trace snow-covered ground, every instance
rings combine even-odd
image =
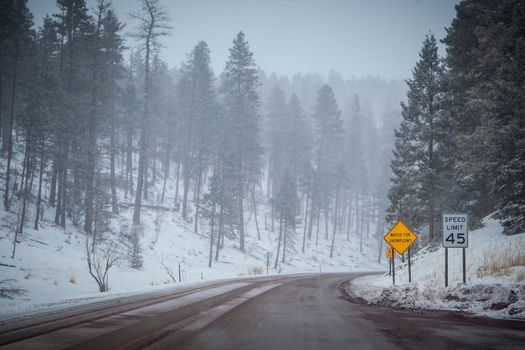
[[[449,286],[444,288],[444,249],[440,247],[433,251],[425,248],[412,258],[412,283],[408,283],[408,271],[407,264],[402,264],[400,260],[396,260],[396,286],[392,286],[392,278],[387,274],[362,277],[347,284],[346,289],[351,296],[363,299],[371,304],[400,308],[411,308],[461,310],[484,316],[503,318],[525,319],[525,233],[509,236],[503,235],[501,226],[493,219],[485,218],[485,227],[469,233],[469,247],[466,251],[467,273],[467,284],[462,284],[462,249],[449,249]]]
[[[125,295],[175,287],[184,284],[233,277],[266,274],[266,253],[270,252],[270,274],[280,274],[306,272],[367,271],[387,268],[371,261],[377,256],[375,240],[369,240],[370,245],[365,245],[363,253],[359,253],[357,235],[355,231],[348,242],[342,233],[336,237],[336,245],[333,258],[329,257],[331,241],[320,237],[318,246],[309,242],[305,254],[301,253],[303,227],[298,227],[293,246],[288,246],[286,262],[274,270],[277,234],[264,229],[265,206],[261,204],[258,209],[261,240],[257,238],[254,218],[247,209],[247,222],[246,253],[241,252],[238,248],[238,240],[226,237],[224,247],[220,252],[219,261],[208,267],[209,245],[209,225],[203,220],[198,234],[193,232],[193,223],[184,221],[178,212],[149,209],[143,209],[142,214],[143,233],[140,240],[143,251],[143,267],[137,270],[129,267],[129,261],[124,259],[109,272],[109,293],[99,294],[97,284],[89,274],[87,266],[85,234],[68,221],[65,230],[53,224],[54,208],[45,207],[43,226],[38,230],[33,230],[34,204],[29,206],[28,222],[17,246],[15,259],[11,259],[17,205],[9,212],[2,211],[0,219],[0,280],[12,279],[11,286],[22,289],[26,292],[12,299],[0,298],[0,318],[8,318],[20,313],[26,313],[53,307],[87,302],[116,295]],[[129,232],[133,209],[122,209],[111,221],[113,234],[106,234],[113,240],[122,240],[118,233]],[[165,268],[168,268],[177,280],[179,263],[182,271],[182,283],[172,281]],[[174,192],[174,184],[171,180],[167,190]]]

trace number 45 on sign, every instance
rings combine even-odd
[[[468,248],[468,223],[467,214],[460,213],[462,214],[454,213],[456,214],[443,214],[443,248]]]

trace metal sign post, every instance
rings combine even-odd
[[[463,283],[466,283],[466,248],[468,248],[468,215],[465,213],[444,213],[442,216],[443,233],[442,238],[442,244],[445,249],[445,287],[448,287],[448,248],[462,248]]]
[[[393,254],[391,259],[392,263],[392,276],[393,286],[395,286],[395,258]]]
[[[448,287],[448,248],[445,248],[445,287]]]
[[[408,271],[409,279],[409,283],[411,283],[411,253],[410,246],[408,249]]]
[[[417,240],[417,237],[400,219],[384,237],[384,240],[392,247],[394,251],[401,255]],[[393,285],[395,285],[395,270],[394,255],[393,253],[392,262],[392,269]]]
[[[395,253],[394,249],[390,246],[388,245],[386,248],[386,257],[388,258],[389,262],[389,276],[393,276],[393,262],[395,257]],[[393,283],[395,286],[395,275],[393,278]]]
[[[462,248],[463,252],[462,251],[463,268],[463,283],[466,284],[466,248]]]

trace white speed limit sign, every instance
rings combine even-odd
[[[443,233],[443,239],[442,243],[444,248],[468,248],[468,219],[467,214],[463,213],[446,213],[442,215]]]

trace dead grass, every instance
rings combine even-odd
[[[477,272],[478,277],[501,275],[511,275],[513,268],[525,266],[525,241],[523,241],[511,242],[492,246],[483,252],[482,263]],[[517,278],[525,279],[524,273],[518,273]]]
[[[74,284],[76,284],[76,278],[73,274],[71,277],[70,275],[69,282],[69,283]]]
[[[521,282],[525,281],[525,269],[524,269],[520,271],[516,274],[516,280],[517,282]]]

